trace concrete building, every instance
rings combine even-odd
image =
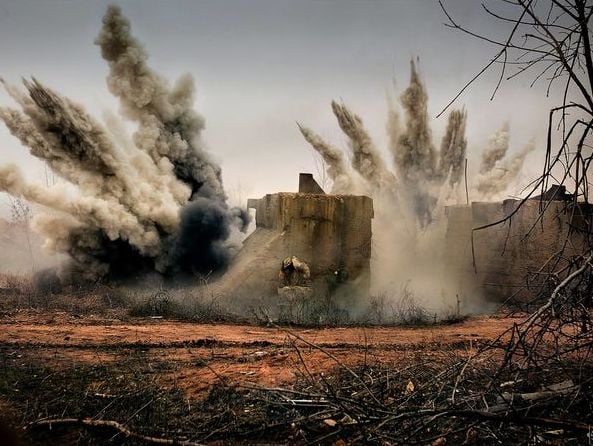
[[[283,285],[280,278],[283,260],[295,257],[308,266],[310,273],[306,286],[311,288],[311,292],[318,296],[343,295],[365,298],[369,295],[373,204],[372,199],[365,196],[339,195],[326,195],[310,174],[300,174],[298,193],[285,192],[268,194],[261,198],[248,200],[248,207],[255,210],[256,229],[245,241],[224,279],[225,294],[239,295],[277,295]]]

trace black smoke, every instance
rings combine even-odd
[[[143,275],[157,273],[169,279],[220,274],[226,269],[235,251],[229,240],[233,227],[244,232],[250,222],[247,210],[229,207],[223,185],[221,168],[205,148],[202,138],[206,120],[194,110],[194,86],[192,76],[184,75],[172,85],[147,64],[148,55],[142,44],[132,35],[130,23],[117,6],[109,6],[103,20],[103,25],[96,42],[109,68],[107,83],[109,89],[119,100],[121,118],[132,122],[137,130],[129,137],[121,137],[122,129],[114,122],[102,124],[78,104],[36,80],[24,81],[25,91],[7,85],[7,90],[21,108],[0,107],[0,118],[32,155],[44,161],[61,179],[77,188],[77,194],[68,195],[59,187],[48,187],[27,181],[16,165],[0,165],[0,190],[26,199],[51,209],[50,213],[37,215],[32,226],[46,237],[48,246],[56,252],[65,253],[71,258],[58,274],[65,281],[136,280]],[[45,272],[39,276],[40,286],[55,282],[52,274]]]

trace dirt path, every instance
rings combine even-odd
[[[283,345],[289,335],[286,329],[248,325],[201,324],[152,319],[135,319],[124,322],[119,320],[93,317],[79,318],[63,313],[29,313],[25,312],[0,317],[0,343],[10,343],[61,346],[66,348],[79,347],[104,347],[137,344],[159,347],[188,345],[257,345]],[[420,346],[431,344],[443,345],[492,339],[518,319],[479,317],[469,319],[461,323],[450,325],[419,327],[366,327],[311,329],[291,329],[292,332],[316,344],[339,347]]]
[[[316,373],[336,368],[336,361],[327,354],[300,341],[301,348],[297,355],[293,344],[294,338],[286,329],[248,325],[202,324],[143,318],[124,320],[95,316],[80,317],[61,312],[38,312],[26,311],[0,316],[0,352],[16,365],[38,361],[59,371],[91,364],[114,364],[129,355],[140,356],[147,366],[159,369],[166,363],[167,371],[160,374],[161,384],[183,389],[188,398],[202,398],[212,385],[222,380],[227,383],[268,386],[289,385],[299,373]],[[517,319],[490,317],[470,318],[460,324],[411,328],[398,327],[303,329],[291,329],[292,333],[328,351],[342,363],[352,365],[366,361],[389,363],[411,359],[427,360],[452,354],[469,354],[480,343],[494,338]]]

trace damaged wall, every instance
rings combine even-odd
[[[224,294],[236,296],[248,294],[266,295],[278,293],[280,265],[285,257],[295,256],[307,263],[311,271],[311,285],[316,295],[345,294],[355,297],[367,297],[369,293],[373,203],[371,198],[365,196],[313,194],[309,193],[276,193],[267,195],[260,199],[250,199],[248,205],[256,214],[256,230],[244,241],[243,246],[223,280]]]
[[[501,301],[511,298],[525,301],[539,292],[547,273],[553,270],[557,271],[568,264],[574,256],[583,253],[584,245],[590,233],[592,209],[590,204],[580,203],[576,206],[566,201],[542,201],[535,199],[525,202],[509,222],[474,232],[475,270],[472,261],[471,237],[473,228],[495,222],[511,214],[519,206],[520,200],[509,200],[493,203],[475,202],[469,206],[454,206],[447,208],[448,223],[446,236],[447,254],[461,261],[449,264],[450,272],[464,282],[464,294],[469,296],[480,295],[490,300]],[[562,258],[556,264],[554,258],[563,250]]]

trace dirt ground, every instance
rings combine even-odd
[[[140,354],[147,365],[167,363],[169,367],[159,383],[182,389],[187,399],[199,399],[204,397],[213,384],[219,383],[264,386],[269,387],[290,385],[299,373],[331,372],[338,362],[354,365],[366,362],[393,363],[411,357],[427,358],[452,354],[469,354],[485,341],[493,339],[518,319],[491,317],[472,317],[458,324],[420,327],[360,327],[312,329],[221,324],[200,324],[148,318],[128,318],[124,321],[115,317],[95,316],[79,316],[63,312],[43,312],[26,310],[5,314],[0,317],[0,350],[7,361],[15,366],[35,361],[55,370],[75,369],[90,364],[106,364],[120,360],[124,355]]]
[[[312,328],[221,323],[217,324],[194,323],[155,317],[131,317],[126,309],[109,309],[97,313],[25,309],[0,311],[0,444],[11,444],[2,441],[3,426],[21,438],[21,444],[137,445],[146,443],[133,435],[148,436],[165,441],[185,441],[204,446],[312,444],[346,445],[363,435],[350,415],[352,407],[371,404],[373,394],[382,408],[411,403],[412,410],[456,392],[469,398],[489,375],[499,359],[496,352],[473,363],[463,388],[446,380],[436,383],[432,380],[476,353],[479,348],[522,320],[497,315],[472,317],[453,324],[412,327],[364,327]],[[443,418],[438,426],[427,427],[427,438],[439,438],[444,431],[454,444],[465,444],[467,425],[454,418]],[[499,430],[490,444],[499,444],[497,434],[519,439],[523,426]],[[403,432],[418,432],[412,419],[393,425]],[[108,426],[83,423],[119,423],[135,435]],[[381,417],[370,405],[362,412]],[[542,384],[526,385],[524,391],[532,392]],[[486,423],[482,433],[487,436],[491,426]],[[543,377],[543,382],[558,378]]]

